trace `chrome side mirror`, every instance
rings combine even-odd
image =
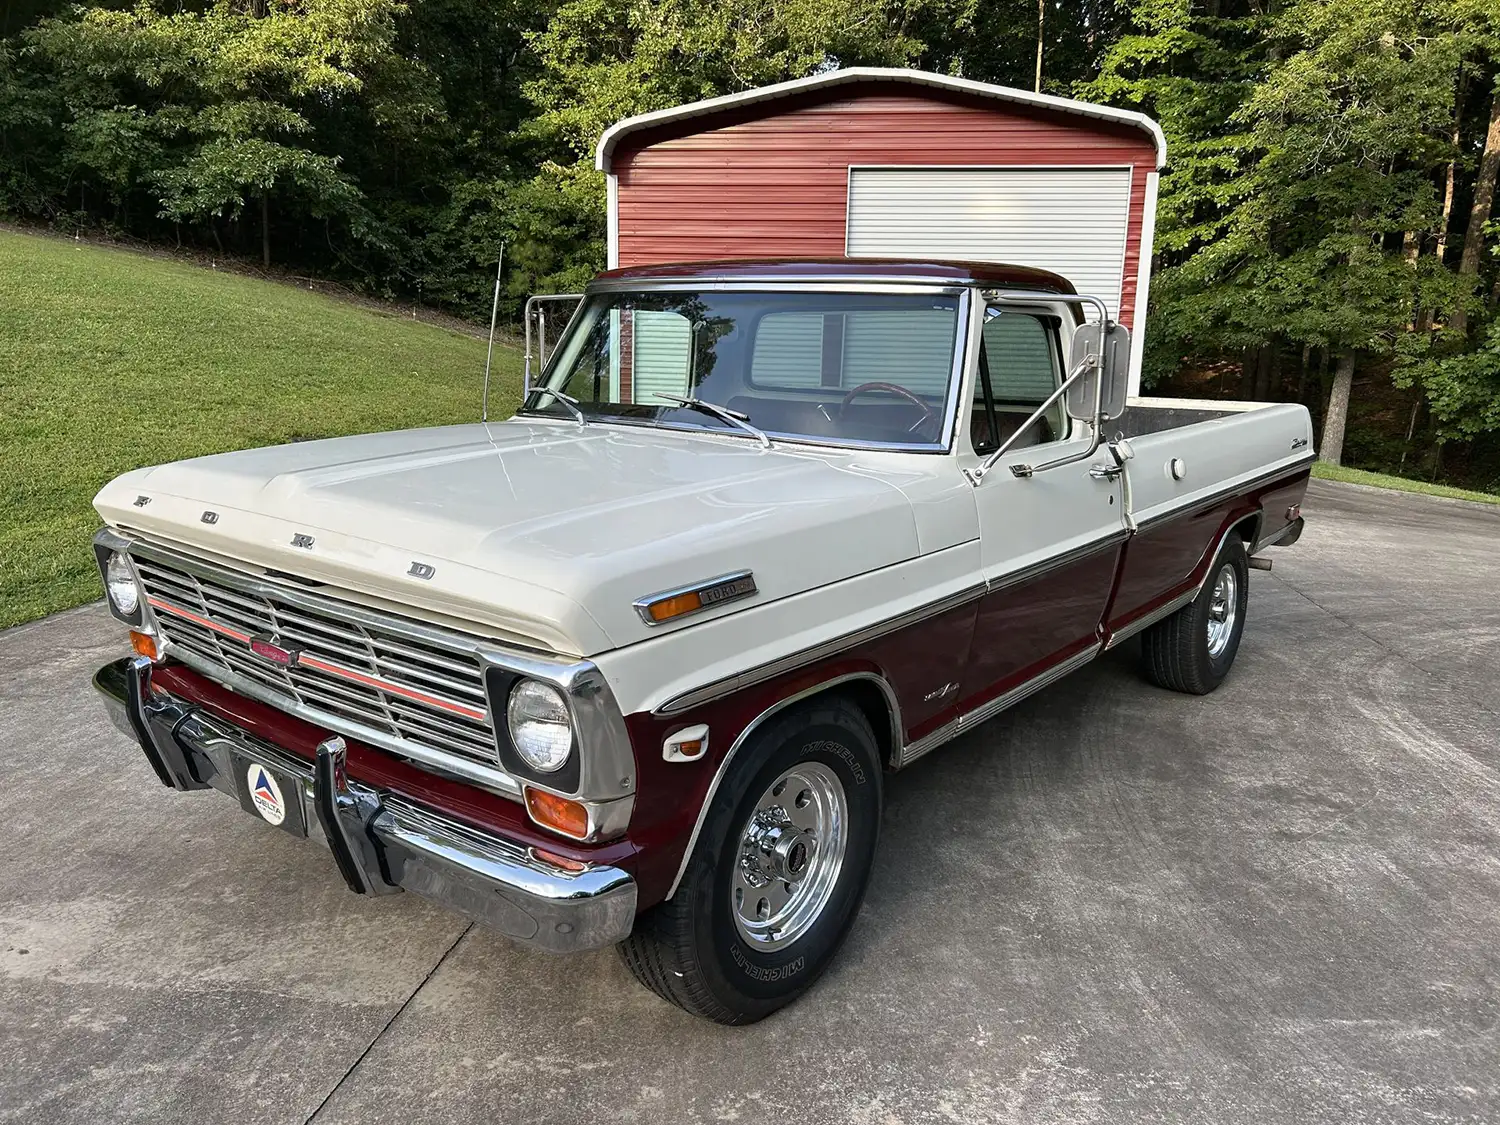
[[[1081,372],[1080,377],[1068,388],[1065,401],[1066,409],[1070,418],[1093,424],[1100,401],[1100,386],[1105,357],[1104,353],[1105,337],[1103,325],[1097,322],[1087,322],[1076,327],[1073,334],[1068,368],[1069,372]]]
[[[1107,333],[1099,322],[1089,322],[1077,327],[1073,335],[1069,369],[1077,371],[1081,364],[1088,364],[1086,374],[1069,388],[1065,406],[1070,418],[1094,424],[1096,407],[1101,421],[1113,420],[1122,414],[1126,405],[1131,342],[1128,329],[1111,321]]]
[[[1131,362],[1131,342],[1129,330],[1122,325],[1112,322],[1105,337],[1103,348],[1104,361],[1103,388],[1101,399],[1101,421],[1117,420],[1124,412],[1127,405],[1129,373]]]

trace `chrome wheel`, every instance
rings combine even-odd
[[[848,801],[841,781],[830,768],[818,762],[801,762],[782,773],[764,792],[740,834],[735,872],[731,884],[730,911],[740,935],[760,951],[772,951],[797,940],[817,921],[837,885],[849,836]]]
[[[1207,625],[1207,645],[1210,658],[1216,659],[1224,653],[1235,631],[1238,609],[1238,581],[1236,571],[1231,564],[1226,563],[1220,568],[1214,584]]]

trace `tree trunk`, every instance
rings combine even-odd
[[[1265,401],[1268,396],[1273,349],[1273,345],[1263,345],[1258,349],[1253,380],[1248,397],[1255,401]]]
[[[1421,391],[1417,389],[1412,406],[1399,466],[1403,469],[1407,459],[1423,399]]]
[[[1354,367],[1354,352],[1346,349],[1338,354],[1333,385],[1325,418],[1319,452],[1320,460],[1335,465],[1341,464]]]
[[[1489,124],[1484,148],[1476,178],[1473,199],[1458,271],[1460,276],[1477,277],[1484,241],[1484,228],[1490,217],[1494,199],[1497,177],[1500,173],[1500,93],[1496,93],[1492,100]],[[1461,334],[1467,330],[1467,309],[1461,306],[1456,309],[1451,323]]]
[[[1439,227],[1435,252],[1439,263],[1443,263],[1451,220],[1455,192],[1457,159],[1461,142],[1461,112],[1465,89],[1465,81],[1461,74],[1458,82],[1451,139],[1455,156],[1447,164],[1441,223]]]
[[[1038,0],[1038,24],[1034,90],[1040,94],[1042,76],[1045,9],[1046,0]]]
[[[271,263],[271,257],[269,223],[268,192],[263,192],[261,199],[261,221],[263,266],[269,270]]]
[[[1403,233],[1403,256],[1408,264],[1415,265],[1420,255],[1423,237],[1422,232],[1409,230]]]

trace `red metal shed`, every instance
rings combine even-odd
[[[1134,329],[1146,304],[1159,168],[1165,159],[1165,141],[1157,123],[1138,113],[918,71],[855,67],[629,118],[614,125],[600,138],[596,159],[608,182],[609,266],[734,258],[863,256],[1008,262],[1051,270],[1106,300],[1122,323]],[[1135,347],[1131,393],[1138,393],[1140,347]]]

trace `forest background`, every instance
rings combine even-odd
[[[1497,0],[588,0],[181,0],[78,6],[51,0],[7,0],[0,12],[0,216],[26,225],[198,250],[487,320],[497,254],[506,245],[504,316],[515,321],[528,293],[575,290],[604,264],[604,185],[590,158],[600,132],[620,117],[850,65],[908,66],[1140,110],[1160,120],[1167,136],[1146,347],[1146,380],[1157,393],[1302,401],[1313,411],[1323,459],[1500,493],[1500,225],[1494,201],[1500,158],[1500,6]]]

